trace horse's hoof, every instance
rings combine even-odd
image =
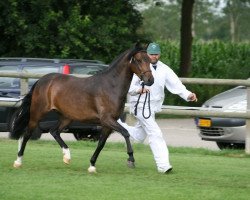
[[[88,168],[88,172],[91,173],[97,173],[96,168],[95,166],[91,166]]]
[[[16,168],[20,168],[22,165],[23,164],[17,161],[14,161],[13,167]]]
[[[63,160],[63,162],[68,165],[69,165],[71,160],[68,158],[67,159],[64,155]]]
[[[127,166],[130,168],[135,168],[135,162],[134,162],[128,160],[127,162]]]

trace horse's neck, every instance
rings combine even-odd
[[[112,90],[113,88],[115,93],[121,97],[118,98],[126,97],[128,91],[132,80],[133,74],[133,73],[127,65],[128,64],[117,64],[118,66],[113,67],[111,71],[112,74],[113,72],[111,83],[113,87]]]

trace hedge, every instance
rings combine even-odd
[[[206,42],[199,42],[195,41],[197,42],[193,42],[192,49],[192,66],[189,77],[204,78],[234,79],[246,79],[250,78],[250,43],[236,43],[216,41]],[[199,99],[198,103],[186,103],[178,97],[167,92],[167,98],[165,98],[164,104],[173,105],[179,105],[200,106],[204,101],[221,92],[233,87],[234,86],[222,86],[194,85],[186,85],[188,89],[196,93]],[[169,66],[178,74],[179,70],[180,58],[179,43],[174,41],[156,41],[160,44],[162,52],[161,56],[161,60]]]

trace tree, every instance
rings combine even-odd
[[[166,39],[164,40],[173,39],[179,39],[176,37],[180,35],[180,65],[179,76],[188,76],[188,74],[191,69],[191,58],[192,36],[192,15],[194,0],[187,1],[183,0],[182,1],[176,0],[170,0],[168,5],[161,1],[152,1],[151,2],[151,8],[144,11],[143,16],[147,17],[144,20],[144,27],[147,34],[151,34],[151,36],[154,40],[158,39]],[[181,17],[181,24],[177,22]],[[180,6],[181,4],[181,14],[179,14]],[[174,19],[172,24],[171,19]],[[152,5],[152,2],[156,3]],[[174,9],[177,12],[173,12]],[[180,31],[178,30],[180,26]],[[175,27],[172,25],[175,24]]]
[[[240,41],[241,37],[240,28],[244,23],[244,16],[248,16],[249,17],[250,7],[250,1],[248,0],[237,0],[239,1],[231,0],[225,0],[225,4],[226,4],[225,8],[223,10],[225,14],[227,19],[229,19],[231,41],[234,42]],[[245,29],[241,31],[241,32],[245,34],[245,30],[246,31],[250,28],[244,27],[248,29]],[[247,20],[249,26],[249,18]]]
[[[191,57],[192,39],[193,39],[192,34],[192,14],[193,6],[195,1],[193,0],[186,1],[184,0],[182,1],[181,20],[181,33],[180,52],[180,70],[179,75],[183,77],[186,77],[191,69]]]
[[[142,24],[142,18],[140,12],[134,8],[130,1],[122,0],[117,0],[115,3],[111,0],[53,0],[40,1],[34,0],[6,0],[0,2],[0,26],[1,30],[0,35],[2,39],[0,42],[1,46],[0,53],[1,56],[19,56],[42,57],[76,58],[95,59],[99,59],[108,63],[116,56],[140,39],[145,37],[138,34],[138,30]]]
[[[143,22],[142,30],[146,35],[147,33],[148,37],[155,41],[158,40],[175,40],[179,39],[180,35],[180,4],[176,3],[178,4],[172,4],[168,5],[164,4],[157,5],[153,5],[148,9],[142,11],[142,15],[144,19]]]

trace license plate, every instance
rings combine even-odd
[[[209,119],[199,119],[198,126],[203,127],[211,127],[211,120]]]

